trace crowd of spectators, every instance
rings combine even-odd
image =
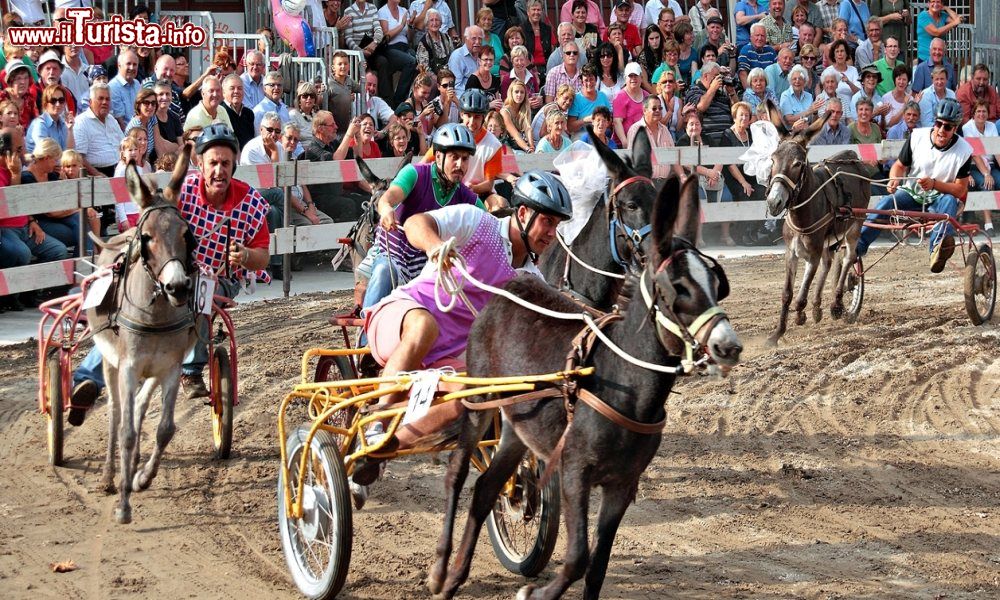
[[[655,148],[691,144],[747,147],[752,143],[750,125],[769,103],[778,108],[789,131],[803,130],[815,119],[831,116],[815,143],[869,143],[901,138],[931,122],[938,101],[957,97],[965,112],[964,135],[995,135],[1000,103],[989,68],[976,64],[961,82],[943,37],[963,19],[939,0],[913,16],[909,0],[741,0],[732,4],[735,31],[727,31],[731,17],[720,13],[715,0],[617,1],[606,13],[592,0],[569,0],[557,8],[559,22],[550,22],[540,0],[483,0],[468,27],[460,28],[447,2],[440,0],[387,1],[380,7],[367,0],[321,2],[322,22],[337,29],[339,47],[362,52],[368,69],[361,81],[351,79],[348,54],[333,51],[327,87],[304,81],[287,82],[254,50],[236,58],[221,50],[200,73],[188,63],[188,54],[127,47],[18,48],[5,44],[0,63],[0,127],[15,130],[24,147],[0,161],[0,186],[24,182],[21,171],[57,177],[113,175],[129,156],[149,168],[175,155],[185,133],[220,121],[233,129],[241,143],[243,165],[297,159],[316,161],[425,154],[427,141],[439,125],[465,120],[460,106],[465,90],[480,89],[485,96],[489,111],[474,129],[477,144],[489,149],[478,170],[470,168],[471,187],[484,198],[494,191],[491,179],[504,177],[495,166],[501,153],[557,152],[592,134],[614,148],[628,148],[639,128],[645,128]],[[79,217],[54,214],[0,219],[0,268],[65,257],[76,238],[60,240],[52,221]],[[364,182],[307,186],[294,193],[292,222],[305,224],[354,219],[369,191]],[[694,168],[709,201],[761,199],[763,188],[738,165]],[[1000,174],[996,161],[987,156],[973,176],[977,189],[992,189]],[[774,239],[768,230],[736,232],[725,223],[719,239],[726,244]],[[262,191],[272,204],[272,224],[280,222],[281,195],[278,189]],[[32,22],[14,11],[4,16],[5,29]],[[681,168],[662,164],[655,175],[682,174]],[[105,217],[102,233],[108,224],[127,228],[129,221]],[[52,162],[52,140],[65,154]],[[291,107],[282,100],[285,89],[294,89]],[[140,4],[130,16],[149,15]],[[355,102],[363,87],[365,103]],[[78,164],[76,172],[59,164]]]

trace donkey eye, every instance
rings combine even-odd
[[[674,286],[676,292],[678,296],[691,297],[691,293],[689,289],[685,284],[681,283],[675,283]]]
[[[639,205],[635,202],[633,201],[629,201],[631,202],[627,202],[625,206],[627,210],[631,211],[635,211],[639,209]]]

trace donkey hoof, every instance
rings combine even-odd
[[[116,508],[115,515],[117,523],[123,525],[128,524],[132,522],[131,507],[124,508]]]
[[[148,489],[152,482],[153,477],[151,476],[146,477],[144,472],[139,472],[134,476],[133,481],[133,489],[139,491]]]
[[[769,348],[776,348],[778,345],[778,341],[780,336],[776,335],[773,335],[768,337],[764,345]]]
[[[531,597],[533,592],[536,588],[536,586],[532,584],[529,584],[522,587],[518,592],[516,596],[516,600],[529,600]]]
[[[822,321],[823,313],[821,306],[815,306],[813,309],[813,319],[814,323],[818,323]]]
[[[830,314],[833,319],[841,319],[844,314],[844,309],[843,305],[832,305],[830,309]]]
[[[806,320],[806,316],[804,311],[799,311],[796,314],[795,324],[800,326],[805,324]]]
[[[441,593],[443,586],[443,578],[436,577],[433,573],[429,574],[426,580],[426,585],[435,600],[445,597]]]

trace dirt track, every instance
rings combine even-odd
[[[747,348],[742,365],[725,381],[686,380],[668,400],[669,428],[618,536],[604,590],[606,598],[1000,598],[1000,319],[984,327],[971,327],[965,314],[957,265],[935,277],[926,272],[926,251],[906,248],[870,272],[865,307],[858,325],[830,321],[792,328],[778,349],[764,348],[763,341],[775,321],[783,267],[778,257],[726,262],[734,293],[724,304]],[[242,405],[237,409],[233,459],[223,462],[210,460],[211,438],[207,407],[179,399],[178,431],[152,489],[133,496],[135,522],[128,527],[112,524],[114,500],[96,489],[107,429],[104,403],[80,429],[67,428],[66,467],[54,469],[46,464],[44,419],[35,412],[35,347],[29,344],[4,350],[0,363],[0,592],[4,598],[98,597],[296,598],[280,549],[275,514],[277,451],[276,406],[298,373],[300,353],[307,347],[330,345],[325,319],[335,302],[317,295],[255,304],[238,309]],[[423,458],[393,462],[364,510],[355,514],[354,556],[343,598],[425,598],[423,581],[440,525],[443,468]],[[501,569],[483,535],[464,598],[512,598],[524,580]],[[71,573],[53,574],[49,562],[73,559],[81,568]],[[561,545],[541,580],[546,582],[563,557]],[[580,597],[579,582],[567,597]]]

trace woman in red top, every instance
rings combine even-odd
[[[545,66],[555,44],[556,40],[551,27],[543,21],[543,8],[540,0],[528,0],[527,7],[528,18],[524,28],[525,44],[532,57],[532,62],[542,75],[545,71]]]

